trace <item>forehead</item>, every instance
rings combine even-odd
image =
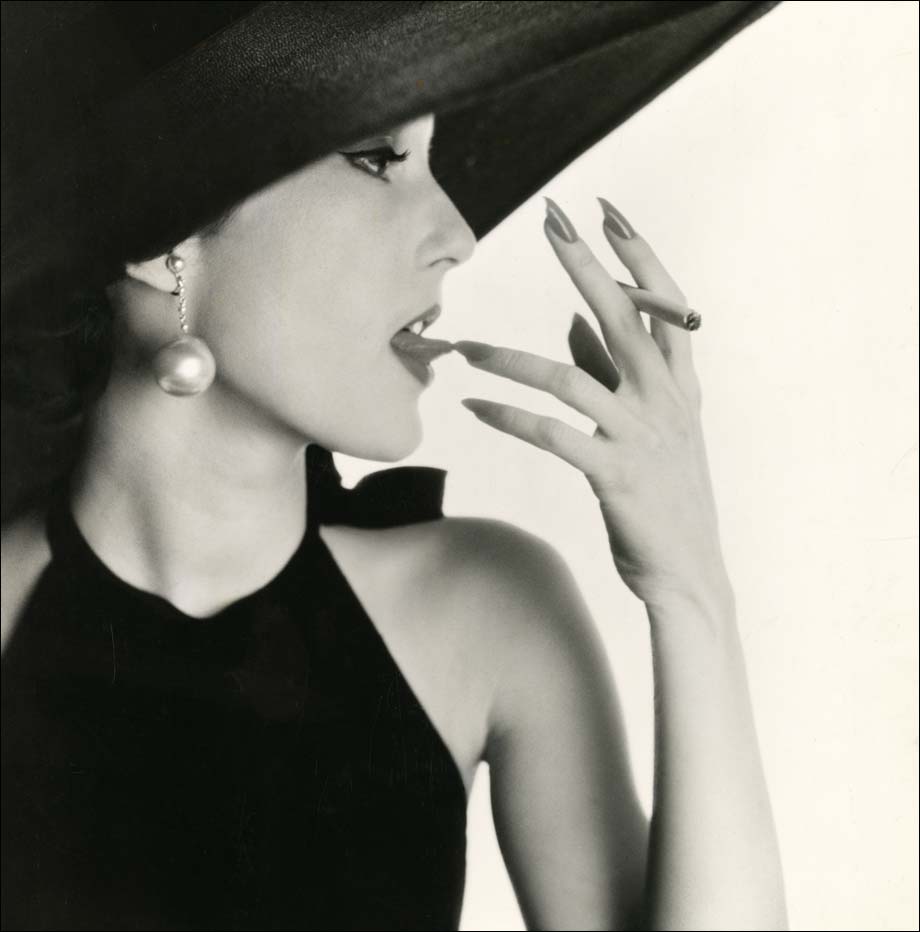
[[[284,204],[298,204],[300,198],[308,198],[314,203],[316,196],[315,183],[324,183],[323,178],[329,179],[324,169],[335,164],[335,153],[331,153],[304,165],[254,193],[238,206],[238,212],[242,214],[254,213],[259,209],[257,205],[264,199],[273,202],[272,211],[276,209],[274,203],[280,198]],[[430,158],[435,130],[435,114],[429,113],[412,120],[394,125],[378,133],[355,140],[353,145],[362,147],[366,144],[377,144],[386,141],[395,146],[398,139],[418,151],[426,150]],[[298,185],[307,185],[302,193],[296,191]]]
[[[354,145],[364,145],[388,143],[392,146],[396,146],[398,141],[419,150],[426,149],[430,153],[432,148],[435,131],[435,115],[430,113],[414,119],[382,128],[379,132],[371,134],[353,141]]]
[[[429,140],[433,137],[435,130],[435,115],[429,113],[410,121],[405,122],[393,128],[393,132],[397,133],[403,136]]]
[[[402,125],[406,128],[412,129],[424,133],[431,134],[434,132],[436,119],[434,113],[428,113]]]

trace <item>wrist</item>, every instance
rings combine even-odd
[[[735,627],[736,621],[736,603],[734,590],[726,573],[720,572],[708,580],[700,580],[693,584],[668,591],[645,601],[650,622],[654,625],[678,625],[685,626],[699,624],[711,629],[713,633],[718,634]]]

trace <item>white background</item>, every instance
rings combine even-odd
[[[612,201],[650,242],[705,322],[691,339],[704,393],[703,417],[760,738],[781,846],[792,926],[799,929],[917,929],[917,294],[917,3],[787,2],[728,43],[545,187],[617,277],[631,280],[603,237],[597,194]],[[645,609],[616,575],[596,502],[582,476],[554,456],[481,424],[458,403],[463,396],[493,398],[559,417],[590,432],[594,424],[545,394],[473,369],[454,354],[436,361],[437,379],[420,400],[426,440],[402,465],[432,465],[448,469],[445,514],[487,516],[509,521],[550,541],[571,565],[603,636],[626,714],[633,762],[646,810],[651,804],[653,691]],[[543,200],[535,196],[479,244],[475,258],[446,279],[444,314],[431,335],[504,344],[570,362],[565,336],[574,310],[594,318],[558,264],[542,232]],[[487,766],[481,766],[471,798],[464,929],[524,929],[491,827]],[[367,472],[392,465],[335,455],[347,486]]]

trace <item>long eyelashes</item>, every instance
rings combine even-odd
[[[410,149],[402,153],[396,153],[391,147],[387,146],[368,150],[340,153],[353,163],[360,167],[369,174],[382,180],[390,180],[385,176],[389,163],[405,161],[410,154]],[[361,167],[366,164],[379,165],[382,170],[378,171]]]

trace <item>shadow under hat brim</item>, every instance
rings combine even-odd
[[[117,70],[102,102],[82,124],[18,142],[15,121],[4,120],[3,301],[35,277],[53,273],[65,281],[114,277],[126,259],[159,255],[237,202],[331,151],[429,112],[438,116],[431,170],[480,239],[594,143],[603,138],[732,37],[778,4],[774,2],[503,3],[454,1],[442,3],[239,4],[244,13],[152,73],[144,74],[135,45],[120,54],[131,65],[120,80]],[[175,5],[177,18],[195,3]],[[17,90],[15,81],[3,92],[7,98]]]

